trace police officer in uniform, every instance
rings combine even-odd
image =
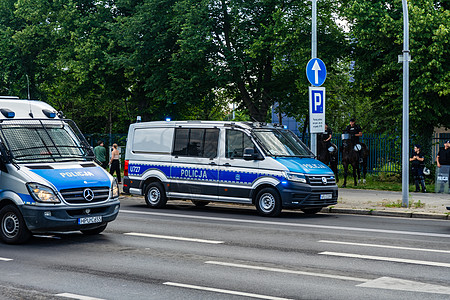
[[[337,150],[336,146],[331,142],[332,136],[332,129],[327,125],[329,124],[325,123],[325,131],[323,135],[323,140],[325,143],[326,149],[332,154]],[[336,158],[332,155],[331,158],[333,160]]]
[[[442,182],[440,188],[439,192],[441,193],[445,190],[444,189],[445,182],[448,182],[448,178],[450,177],[450,140],[446,140],[444,143],[444,148],[440,149],[436,158],[437,166],[439,169],[443,168],[447,168],[449,169],[445,174],[439,170],[438,171],[440,175],[443,175],[443,177],[447,177],[447,180]]]
[[[414,151],[410,159],[410,160],[412,167],[412,174],[414,177],[416,189],[415,192],[420,192],[420,185],[422,188],[422,192],[426,194],[426,190],[424,176],[423,172],[424,166],[424,156],[421,151],[421,146],[417,145],[414,146]]]
[[[354,146],[354,150],[357,151],[358,156],[359,160],[359,163],[362,163],[361,151],[362,147],[360,143],[359,137],[363,136],[362,135],[362,131],[361,127],[357,124],[356,123],[354,118],[353,118],[351,119],[350,120],[350,124],[346,127],[345,131],[351,135],[351,139]]]

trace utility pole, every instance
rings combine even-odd
[[[403,64],[403,104],[402,149],[402,207],[409,207],[409,63],[410,59],[409,44],[409,22],[408,13],[407,0],[402,0],[403,12],[403,39],[404,37],[403,46],[403,54],[401,57]]]
[[[311,51],[311,59],[317,58],[317,0],[312,0],[312,30]],[[310,145],[311,151],[315,154],[313,155],[317,155],[317,137],[316,133],[311,133],[311,141]],[[310,121],[310,127],[311,125],[311,119]]]

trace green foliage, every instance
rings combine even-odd
[[[84,132],[126,132],[128,125],[139,114],[144,121],[161,120],[168,116],[174,119],[199,119],[216,120],[226,118],[232,102],[241,113],[236,119],[265,121],[273,104],[279,103],[279,111],[303,121],[308,115],[308,83],[304,69],[311,56],[311,2],[296,0],[262,0],[254,1],[232,0],[121,0],[90,1],[84,0],[0,0],[0,94],[27,97],[29,81],[31,98],[47,101],[74,119]],[[318,2],[318,56],[327,64],[327,121],[336,132],[341,131],[353,115],[366,132],[400,134],[402,107],[402,65],[397,62],[397,56],[402,53],[403,29],[401,0],[331,0]],[[409,0],[411,56],[410,122],[415,141],[427,148],[434,126],[450,126],[450,55],[449,50],[450,11],[447,1]],[[336,25],[345,19],[348,28]]]

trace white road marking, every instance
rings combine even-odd
[[[0,261],[11,261],[14,259],[4,258],[0,257]]]
[[[444,286],[435,285],[412,281],[405,280],[394,278],[386,277],[382,277],[377,279],[364,283],[357,285],[359,287],[374,288],[395,290],[399,290],[411,292],[419,292],[439,294],[445,294],[450,295],[450,287]]]
[[[317,241],[320,243],[324,243],[339,244],[346,245],[359,246],[366,247],[385,248],[392,249],[405,250],[418,251],[427,252],[446,253],[450,253],[450,250],[427,249],[425,248],[413,248],[397,246],[386,245],[370,244],[356,243],[348,242],[334,241],[322,240]]]
[[[69,293],[61,293],[59,294],[54,295],[56,296],[63,297],[72,299],[85,300],[102,300],[104,299],[92,297],[80,295]]]
[[[351,231],[355,231],[377,233],[397,234],[404,235],[435,237],[450,238],[450,234],[445,234],[422,232],[407,231],[389,230],[366,228],[347,227],[339,226],[316,225],[308,224],[303,224],[284,222],[239,219],[210,217],[175,214],[166,213],[150,212],[139,211],[121,210],[121,213],[149,215],[161,216],[178,218],[217,221],[240,223],[260,224],[265,225],[269,225],[288,226],[293,227],[314,228],[331,230],[336,231],[344,231],[342,230]]]
[[[450,268],[450,263],[444,263],[438,262],[426,261],[407,259],[398,258],[386,257],[375,256],[365,255],[346,253],[332,252],[322,252],[318,254],[325,255],[344,257],[357,258],[373,260],[387,261],[413,264],[424,265],[432,266],[445,267]]]
[[[225,294],[242,296],[261,299],[276,300],[290,300],[287,298],[283,298],[264,295],[251,293],[242,292],[230,290],[221,289],[194,285],[178,283],[170,282],[165,282],[164,285],[193,289],[212,292],[220,293]]]
[[[308,272],[292,270],[284,269],[274,268],[259,266],[240,264],[231,263],[214,261],[206,261],[205,264],[211,264],[232,267],[248,269],[274,272],[301,275],[319,277],[335,279],[354,281],[361,282],[366,282],[370,280],[368,279],[336,275],[319,273]]]
[[[285,273],[299,275],[313,276],[325,278],[345,280],[363,282],[355,286],[362,287],[397,290],[431,293],[444,294],[450,294],[450,287],[435,285],[389,277],[382,277],[374,280],[344,276],[327,274],[316,273],[273,268],[259,266],[239,264],[214,261],[208,261],[204,263],[210,264],[233,267],[249,269],[261,271],[265,271]]]
[[[154,238],[165,239],[183,241],[196,242],[200,243],[217,244],[221,244],[225,243],[223,241],[207,240],[194,238],[178,237],[174,236],[158,235],[153,234],[139,233],[132,232],[128,233],[124,233],[124,235],[136,236]]]

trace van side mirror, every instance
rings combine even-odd
[[[259,153],[254,151],[254,148],[245,148],[243,154],[244,161],[245,160],[257,160],[262,159],[261,155]]]

